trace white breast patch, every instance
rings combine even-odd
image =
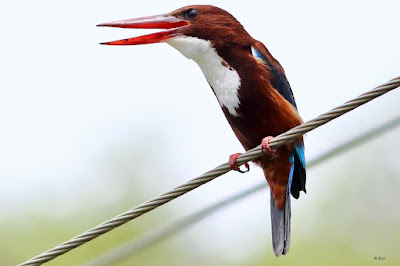
[[[200,67],[208,82],[213,89],[222,108],[224,105],[232,116],[239,116],[236,110],[239,106],[240,103],[238,93],[241,83],[240,78],[236,70],[231,67],[225,62],[223,58],[218,55],[216,51],[212,46],[210,41],[203,40],[195,37],[186,37],[178,36],[164,41],[176,49],[186,57],[195,61]]]

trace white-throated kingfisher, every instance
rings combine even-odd
[[[301,124],[302,120],[299,116],[293,94],[282,67],[262,43],[252,38],[238,21],[229,13],[217,7],[206,5],[195,5],[181,8],[167,14],[111,22],[98,25],[103,26],[126,28],[143,28],[166,29],[160,32],[132,38],[104,43],[108,45],[133,45],[163,42],[167,43],[176,49],[186,57],[195,61],[200,67],[215,95],[230,125],[238,139],[246,150],[256,147],[260,144],[267,153],[254,161],[261,166],[271,191],[271,219],[273,248],[276,256],[288,253],[290,244],[290,221],[291,217],[290,194],[297,199],[301,191],[305,191],[306,174],[303,138],[299,137],[290,143],[273,150],[269,146],[269,142],[273,137]],[[236,157],[240,154],[232,154],[229,161],[232,169],[242,171],[236,164]]]

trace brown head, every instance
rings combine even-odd
[[[164,42],[172,38],[179,37],[194,37],[211,42],[216,49],[238,45],[249,45],[253,40],[243,27],[231,14],[224,10],[214,6],[208,5],[194,5],[180,8],[170,13],[160,15],[131,19],[117,21],[100,24],[97,26],[103,26],[127,28],[143,28],[166,29],[165,31],[147,35],[122,40],[103,43],[109,45],[132,45]]]

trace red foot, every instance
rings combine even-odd
[[[248,162],[244,164],[247,169],[245,171],[241,170],[237,164],[236,163],[237,157],[241,155],[243,153],[237,153],[229,156],[229,164],[231,169],[237,171],[241,173],[245,173],[249,171],[250,170]]]
[[[276,149],[272,149],[269,144],[269,142],[273,139],[275,138],[271,136],[269,136],[264,138],[263,137],[261,144],[261,146],[263,150],[268,152],[272,157],[275,157],[276,155],[277,150]]]

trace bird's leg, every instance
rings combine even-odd
[[[261,142],[261,146],[264,152],[265,150],[271,157],[272,158],[276,157],[276,155],[277,149],[274,149],[270,147],[269,142],[275,137],[269,136],[264,138],[263,138]]]
[[[237,153],[229,156],[229,164],[231,169],[237,171],[241,173],[245,173],[249,171],[250,170],[248,162],[244,164],[247,169],[245,170],[241,170],[239,166],[236,163],[237,157],[241,155],[243,153]]]

